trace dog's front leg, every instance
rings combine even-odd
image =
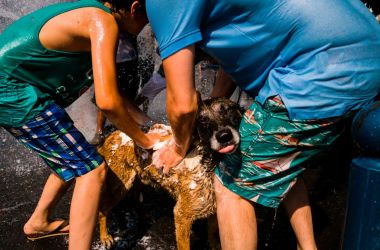
[[[181,203],[181,199],[179,199],[176,204],[174,208],[174,215],[175,229],[176,241],[178,250],[190,250],[190,234],[192,223],[191,215],[187,213],[186,214],[186,209],[182,202]]]
[[[106,247],[106,249],[110,249],[112,246],[114,242],[113,237],[108,233],[107,224],[107,214],[102,214],[104,213],[100,211],[98,216],[99,224],[100,240],[102,244],[102,245]]]

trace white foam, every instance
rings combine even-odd
[[[171,127],[167,125],[161,124],[159,124],[159,126],[151,128],[149,131],[149,133],[157,133],[163,135],[163,136],[168,135],[171,133]]]
[[[191,171],[195,169],[200,163],[201,159],[201,156],[199,155],[198,155],[191,157],[187,156],[183,161],[183,166],[187,166],[185,167]],[[181,165],[182,167],[182,164],[178,164]]]
[[[150,250],[155,249],[149,246],[154,244],[152,244],[152,240],[153,240],[151,236],[144,236],[139,240],[138,244],[142,246],[147,250]]]
[[[192,190],[196,188],[197,186],[197,184],[193,181],[191,181],[190,185],[189,183],[189,188]]]
[[[119,135],[121,139],[121,143],[120,146],[122,146],[128,143],[129,142],[133,141],[132,140],[129,136],[122,132],[120,132]]]
[[[113,144],[111,147],[111,149],[113,152],[117,150],[119,146],[118,144]]]
[[[166,140],[168,141],[158,142],[154,145],[153,150],[158,150],[165,146],[168,142],[170,140]]]

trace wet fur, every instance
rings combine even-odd
[[[217,248],[218,244],[214,236],[217,231],[217,225],[215,216],[209,217],[216,211],[213,183],[213,171],[221,155],[215,147],[217,139],[221,140],[220,147],[232,144],[239,144],[240,138],[237,131],[243,112],[237,104],[223,98],[204,100],[200,107],[193,136],[193,145],[186,157],[179,165],[172,169],[164,177],[151,163],[151,153],[138,147],[122,132],[117,131],[110,135],[99,149],[110,169],[108,173],[101,201],[99,214],[100,240],[108,249],[114,242],[107,229],[107,216],[109,212],[128,192],[138,178],[142,183],[166,190],[176,201],[174,211],[175,231],[177,246],[180,250],[190,249],[190,232],[193,222],[198,219],[210,217],[209,221],[209,243],[211,248]],[[160,130],[170,136],[170,127],[163,125],[155,125],[150,131]]]

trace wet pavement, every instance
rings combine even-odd
[[[16,250],[33,249],[38,250],[67,249],[67,237],[59,237],[33,242],[27,240],[23,233],[22,227],[34,209],[50,171],[43,161],[34,153],[24,147],[0,127],[0,250]],[[109,220],[109,229],[116,242],[114,249],[175,249],[174,227],[172,210],[174,202],[166,193],[144,186],[141,192],[143,199],[138,195],[129,195],[112,210]],[[339,249],[343,222],[345,199],[345,174],[347,170],[347,161],[343,159],[344,151],[340,151],[335,154],[335,160],[325,161],[327,167],[338,166],[338,172],[335,177],[323,178],[319,167],[315,168],[310,175],[312,182],[312,200],[317,239],[321,250]],[[267,209],[258,207],[257,212],[259,219],[259,249],[295,249],[295,241],[288,221],[282,206],[277,210]],[[90,90],[71,106],[67,110],[77,126],[83,133],[87,139],[91,138],[95,130],[95,114],[96,108],[90,100],[93,94]],[[0,0],[0,31],[7,25],[20,16],[49,3],[60,2],[53,0],[46,0],[32,1]],[[148,105],[148,114],[158,122],[166,123],[165,102],[165,91],[163,91]],[[192,242],[192,249],[208,249],[206,238],[206,221],[198,221],[194,224],[191,238]],[[203,77],[197,77],[197,87],[201,92],[205,98],[210,90],[210,81],[213,77],[214,71],[205,71]],[[54,217],[68,218],[69,208],[72,189],[69,190],[57,207]],[[97,228],[92,249],[103,249],[99,241]],[[242,96],[242,104],[246,105],[250,102]],[[233,99],[237,99],[239,93],[235,93]]]

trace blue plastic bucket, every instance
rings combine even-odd
[[[380,250],[380,158],[362,157],[358,157],[352,160],[349,182],[348,192],[346,216],[344,236],[343,249],[346,250]]]

